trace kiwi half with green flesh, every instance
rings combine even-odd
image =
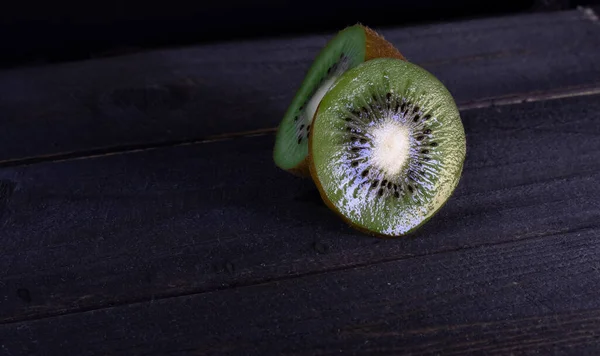
[[[273,157],[277,166],[300,176],[309,176],[308,161],[308,139],[314,114],[321,99],[339,76],[349,69],[365,61],[375,58],[385,57],[405,59],[393,46],[374,31],[359,24],[346,28],[338,33],[319,54],[310,68],[300,88],[294,98],[278,128]]]
[[[464,129],[454,100],[443,84],[427,71],[412,63],[393,59],[374,59],[347,71],[322,99],[314,120],[310,140],[310,171],[325,203],[354,227],[378,236],[400,236],[415,230],[435,214],[449,198],[459,181],[466,152]]]

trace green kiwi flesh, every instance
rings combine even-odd
[[[412,232],[433,216],[449,198],[459,181],[466,152],[465,134],[456,104],[446,87],[430,73],[414,64],[396,59],[382,58],[366,62],[346,72],[323,98],[315,117],[310,145],[310,166],[311,174],[325,202],[348,222],[358,229],[382,236],[400,236]]]
[[[308,154],[308,139],[314,114],[321,99],[339,76],[349,69],[363,62],[365,58],[365,50],[366,35],[362,26],[356,25],[340,31],[319,54],[310,68],[301,86],[284,116],[277,132],[273,157],[277,166],[285,170],[292,170],[305,160]]]

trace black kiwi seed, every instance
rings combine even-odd
[[[425,131],[424,129],[424,134],[430,134],[431,132],[431,130],[430,129],[426,129]]]
[[[311,131],[310,130],[311,125],[307,125],[307,129],[306,127],[307,131]]]
[[[298,138],[298,144],[300,144],[302,140],[302,138],[304,137],[300,136]]]
[[[361,139],[360,140],[361,145],[362,144],[366,144],[367,142],[367,140],[363,138]]]
[[[415,113],[419,111],[421,109],[417,106],[416,105],[413,109],[413,113]]]
[[[425,115],[424,118],[424,120],[429,120],[431,117],[431,115]]]
[[[350,164],[354,167],[357,167],[358,166],[358,162],[356,161],[355,161]]]
[[[406,102],[403,102],[401,106],[401,110],[404,112],[406,108],[407,104]]]
[[[381,187],[378,192],[378,195],[381,196],[383,195],[383,190]]]
[[[332,67],[329,67],[327,71],[327,74],[331,74],[330,73],[332,69]]]
[[[361,149],[358,147],[353,147],[351,150],[351,151],[356,152],[357,152]]]
[[[391,99],[391,93],[388,92],[386,95],[386,99],[389,100]]]
[[[382,185],[385,186],[386,185],[388,181],[384,179],[382,182]]]
[[[425,149],[421,151],[421,153],[426,154],[430,153],[429,152],[429,150]]]
[[[348,131],[352,131],[352,129],[349,125],[346,129]]]
[[[300,126],[299,130],[302,130],[304,128],[304,124]]]
[[[389,189],[393,188],[392,187],[392,183],[390,182],[388,182],[387,187]]]
[[[418,136],[416,139],[419,141],[423,140],[424,138],[424,136]]]
[[[368,175],[369,171],[367,168],[366,170],[365,170],[361,173],[362,177],[366,177]]]
[[[352,118],[348,117],[349,118],[345,118],[345,121],[349,122],[352,121]]]
[[[430,146],[435,147],[438,145],[436,142],[432,142],[430,145]]]
[[[423,161],[429,161],[430,159],[430,157],[424,156],[422,158]]]
[[[418,122],[420,118],[420,116],[418,115],[416,115],[413,120],[414,122]]]
[[[398,190],[398,188],[397,184],[393,184],[394,190]]]
[[[294,120],[295,122],[298,121],[298,116],[294,117]]]
[[[379,181],[378,180],[374,180],[372,183],[371,187],[373,187],[373,188],[377,186]]]
[[[414,192],[414,188],[410,185],[408,185],[408,191],[409,189],[410,193],[413,193]]]

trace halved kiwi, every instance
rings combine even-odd
[[[393,46],[374,31],[364,26],[358,24],[340,31],[319,54],[310,68],[300,88],[294,98],[278,128],[274,151],[274,160],[277,166],[300,176],[309,176],[307,156],[308,152],[308,138],[311,128],[312,120],[318,105],[322,98],[339,76],[349,69],[365,61],[375,58],[387,57],[405,59]]]
[[[435,214],[447,200],[457,185],[461,174],[466,151],[465,134],[456,104],[445,86],[430,73],[414,64],[396,59],[373,59],[346,72],[323,98],[314,119],[309,148],[311,174],[326,204],[357,229],[381,236],[400,236],[415,230]]]

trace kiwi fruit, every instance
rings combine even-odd
[[[408,234],[430,219],[448,199],[457,185],[461,174],[466,152],[465,133],[455,101],[442,83],[431,74],[415,64],[395,59],[382,58],[365,62],[346,72],[322,99],[314,119],[309,145],[310,159],[310,172],[326,204],[352,226],[373,235],[392,237]]]
[[[401,59],[405,59],[390,43],[374,31],[362,25],[358,24],[346,28],[338,33],[321,51],[309,69],[300,87],[287,110],[278,128],[273,156],[276,165],[281,168],[299,176],[309,176],[308,161],[308,138],[311,128],[312,121],[319,102],[333,84],[343,73],[359,64],[374,58],[387,57]]]

